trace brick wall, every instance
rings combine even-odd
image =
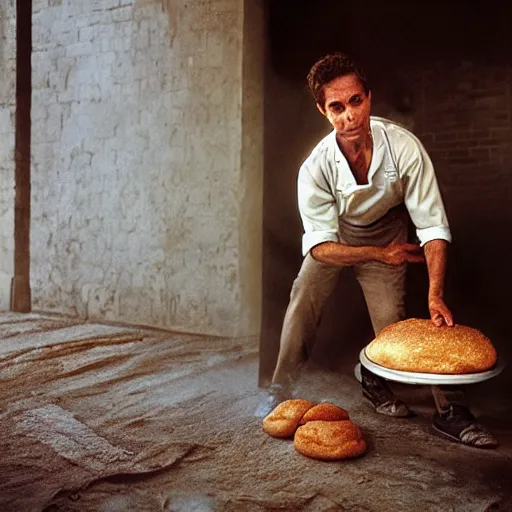
[[[423,98],[421,108],[419,132],[437,163],[444,187],[454,202],[460,207],[474,205],[476,200],[480,213],[497,211],[500,206],[494,203],[499,197],[499,185],[504,186],[509,180],[510,159],[512,155],[512,89],[511,80],[512,76],[510,63],[488,63],[465,60],[437,66],[423,73]],[[465,212],[472,217],[476,209],[472,211]]]
[[[435,164],[438,175],[449,203],[453,203],[453,214],[473,214],[475,210],[464,212],[457,207],[469,207],[477,195],[483,200],[479,200],[479,212],[496,209],[492,195],[497,193],[496,186],[508,184],[509,177],[509,164],[512,153],[512,68],[509,62],[488,63],[468,60],[469,57],[439,61],[435,64],[423,63],[421,68],[404,66],[398,80],[414,97],[411,111],[405,115],[393,111],[382,97],[375,102],[375,110],[378,114],[392,117],[405,122],[423,142]]]
[[[1,140],[0,149],[0,309],[9,309],[11,281],[14,274],[14,157],[15,135],[16,71],[16,12],[14,0],[7,0],[0,3],[0,68],[2,72],[2,78],[0,82],[0,136]]]
[[[258,234],[248,228],[261,213],[256,202],[247,212],[243,200],[247,178],[242,172],[242,120],[243,83],[242,68],[244,3],[233,0],[209,0],[172,2],[123,0],[65,0],[57,2],[39,1],[34,2],[32,262],[34,308],[105,319],[155,325],[173,329],[224,335],[255,334],[259,326],[257,287],[247,293],[242,283],[254,281],[257,265],[248,259],[243,241]],[[243,172],[261,174],[256,162],[244,167]],[[260,127],[257,123],[245,128],[256,135]]]

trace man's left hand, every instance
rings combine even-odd
[[[429,300],[429,309],[431,318],[435,326],[439,327],[444,324],[448,326],[454,326],[453,315],[444,302],[440,297],[430,297]]]

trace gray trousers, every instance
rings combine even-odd
[[[280,350],[272,382],[288,386],[296,377],[306,358],[306,347],[314,339],[324,306],[337,284],[344,267],[327,265],[316,260],[308,253],[303,261],[300,271],[293,284],[280,338]],[[363,292],[375,334],[390,324],[405,319],[405,286],[406,264],[397,266],[376,262],[369,262],[352,267]],[[405,209],[399,207],[392,210],[380,220],[370,226],[360,227],[340,222],[340,242],[352,246],[385,246],[391,243],[405,243],[407,239],[408,216]]]
[[[293,284],[283,324],[280,341],[280,350],[272,382],[288,387],[296,378],[307,356],[306,348],[314,340],[324,306],[337,284],[344,267],[327,265],[316,260],[308,253],[304,259],[298,275]],[[397,266],[376,262],[370,262],[353,266],[356,278],[361,286],[365,299],[375,335],[385,327],[398,321],[405,319],[405,281],[407,264]],[[340,221],[340,243],[353,246],[384,246],[394,243],[406,243],[408,232],[408,216],[405,208],[399,206],[389,212],[382,218],[369,226],[359,227]],[[438,408],[454,401],[463,402],[459,388],[442,389],[433,387],[432,391]]]

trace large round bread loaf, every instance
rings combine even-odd
[[[336,460],[358,456],[365,452],[367,446],[361,431],[358,426],[348,420],[342,420],[340,421],[310,421],[297,429],[294,439],[294,446],[298,452],[308,457],[320,460]]]
[[[490,340],[478,330],[462,325],[436,327],[431,320],[421,319],[409,319],[391,325],[383,329],[379,334],[366,348],[366,356],[373,362],[387,368],[403,371],[442,374],[465,374],[486,371],[496,364],[497,358],[497,353]]]

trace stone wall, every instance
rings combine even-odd
[[[5,0],[0,5],[0,68],[2,72],[2,79],[0,83],[0,230],[0,309],[9,309],[11,281],[14,274],[14,181],[15,115],[16,93],[16,9],[14,0]]]
[[[244,92],[244,3],[236,0],[210,0],[161,2],[120,0],[64,0],[60,2],[34,2],[32,220],[32,292],[34,309],[111,320],[139,323],[192,332],[228,335],[245,335],[258,333],[260,271],[248,252],[262,250],[258,230],[251,232],[251,226],[261,223],[261,205],[246,198],[260,197],[261,161],[242,162],[243,139],[258,142],[261,123],[242,123],[242,112],[249,100],[262,91]],[[259,51],[245,65],[254,67],[254,75],[262,61]],[[255,188],[247,195],[247,183],[252,181]],[[245,284],[255,283],[248,293]]]

